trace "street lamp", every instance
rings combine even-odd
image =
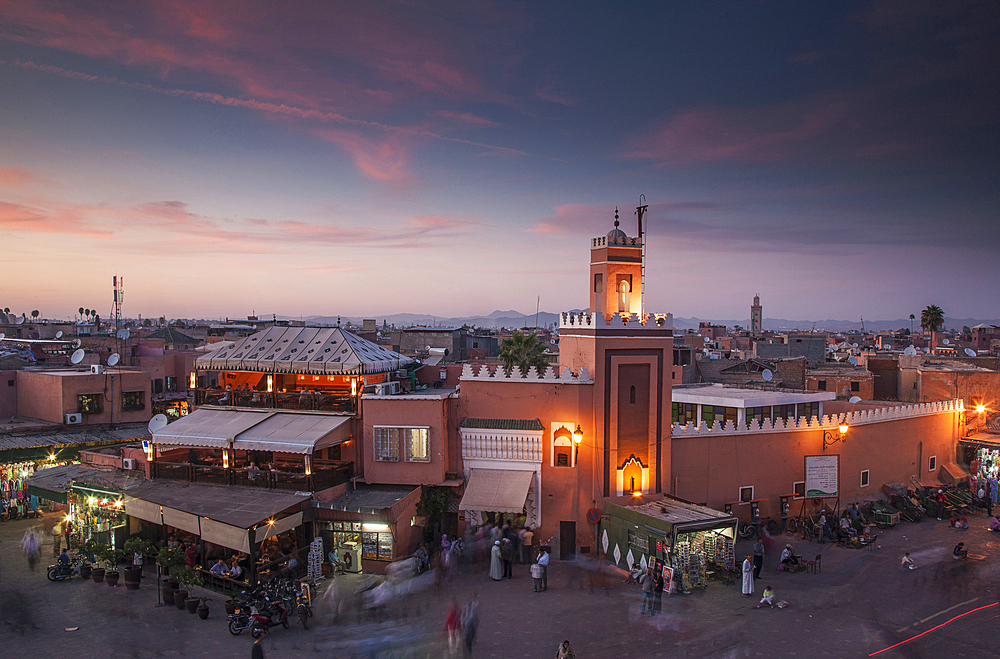
[[[824,452],[829,446],[839,442],[845,442],[849,427],[846,421],[842,421],[839,425],[837,433],[831,430],[824,430],[823,437],[823,448]]]
[[[582,443],[583,437],[583,433],[580,424],[578,423],[573,433],[573,441],[578,447]]]

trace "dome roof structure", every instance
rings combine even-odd
[[[628,237],[626,233],[619,228],[618,210],[616,207],[615,214],[614,229],[606,234],[607,244],[627,244]]]

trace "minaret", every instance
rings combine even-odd
[[[591,271],[590,312],[608,315],[621,313],[642,314],[642,246],[641,237],[630,237],[619,227],[618,210],[616,207],[614,228],[604,236],[592,239],[590,273]]]
[[[750,327],[750,331],[751,337],[756,337],[762,335],[762,307],[760,303],[759,295],[755,295],[753,299],[753,305],[751,306]]]

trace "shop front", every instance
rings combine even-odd
[[[68,539],[71,546],[82,546],[87,542],[92,540],[98,544],[107,545],[117,549],[122,548],[128,536],[127,517],[124,510],[121,492],[82,484],[74,481],[69,498],[69,511],[65,517],[65,521],[69,522],[70,535]]]
[[[600,522],[599,537],[600,549],[607,559],[626,572],[637,566],[643,571],[650,566],[661,573],[675,592],[689,593],[695,588],[705,588],[712,577],[730,581],[736,569],[735,544],[736,518],[725,513],[670,497],[655,498],[645,497],[631,497],[634,503],[622,499],[619,503],[605,502],[606,514]]]

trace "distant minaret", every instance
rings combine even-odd
[[[762,307],[760,303],[759,295],[755,295],[751,308],[750,325],[750,332],[752,337],[756,337],[762,335]]]

